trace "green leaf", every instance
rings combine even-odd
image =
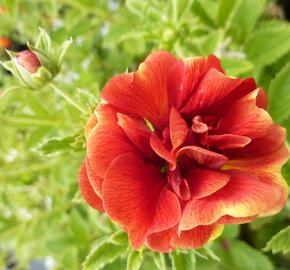
[[[201,45],[203,53],[206,55],[213,53],[217,50],[218,47],[222,40],[222,31],[220,30],[216,30],[218,31],[213,31],[208,35],[203,40]]]
[[[178,5],[178,18],[185,18],[187,17],[183,17],[187,15],[190,10],[193,3],[193,0],[179,0],[177,1]]]
[[[244,242],[237,240],[232,240],[229,245],[228,249],[223,251],[223,253],[219,254],[221,258],[221,261],[224,266],[226,270],[246,270],[244,269],[251,270],[273,270],[273,266],[271,262],[268,257],[259,251],[250,246]],[[221,252],[221,250],[218,251]]]
[[[113,262],[114,261],[118,258],[125,255],[127,252],[127,246],[121,246],[108,242],[104,242],[94,247],[87,256],[85,260],[82,265],[82,270],[96,270],[101,269],[106,265]]]
[[[214,21],[216,17],[217,13],[217,1],[209,0],[195,0],[193,4],[193,8],[196,15],[200,17],[204,22],[212,26],[216,25],[215,24]]]
[[[25,91],[25,98],[28,106],[37,116],[50,118],[51,117],[49,111],[43,106],[41,100],[40,102],[40,97],[37,92]]]
[[[46,156],[53,156],[58,155],[64,153],[76,152],[82,150],[83,148],[82,146],[84,142],[83,141],[84,139],[81,133],[80,135],[78,130],[75,134],[62,137],[55,137],[47,139],[44,141],[39,143],[33,150],[41,155]]]
[[[217,18],[217,21],[218,25],[223,26],[227,20],[237,1],[229,0],[220,0],[219,3]]]
[[[139,270],[142,264],[143,260],[143,256],[142,252],[133,250],[129,253],[127,260],[127,270]]]
[[[269,111],[271,115],[276,122],[281,123],[286,119],[289,117],[290,113],[290,75],[289,77],[290,71],[290,63],[289,63],[277,73],[275,78],[273,80],[270,85],[269,92]]]
[[[71,37],[70,39],[62,43],[60,47],[58,49],[58,58],[57,56],[58,65],[60,66],[67,51],[73,40],[72,39]]]
[[[257,21],[262,12],[267,0],[242,0],[233,12],[235,13],[230,16],[234,16],[232,18],[232,22],[230,26],[231,29],[233,33],[233,35],[239,42],[243,42],[243,40],[248,36],[246,35],[250,34],[256,24]],[[232,2],[236,2],[238,1],[234,1]]]
[[[74,234],[80,242],[81,244],[83,241],[85,242],[89,239],[90,235],[90,233],[87,225],[84,219],[76,209],[74,209],[71,211],[70,218],[71,222],[70,222],[72,230]]]
[[[243,59],[235,59],[222,57],[221,59],[223,68],[225,69],[227,74],[231,76],[238,76],[247,72],[251,71],[254,67],[253,63],[250,62],[250,61]]]
[[[224,230],[221,236],[221,238],[226,239],[230,239],[237,238],[239,236],[240,232],[240,225],[236,224],[230,224],[232,225],[228,225],[224,227]]]
[[[284,253],[285,254],[290,252],[290,226],[287,227],[280,231],[274,236],[272,238],[267,244],[265,248],[264,249],[265,251],[269,251],[271,250],[274,254],[280,252]]]
[[[127,245],[128,243],[128,234],[125,232],[118,232],[114,233],[111,237],[111,242],[117,245]]]
[[[270,30],[260,30],[255,32],[250,36],[245,45],[245,51],[247,55],[248,59],[249,59],[258,67],[262,67],[270,64],[274,62],[279,58],[285,54],[290,50],[290,29],[272,29]]]
[[[149,3],[146,3],[146,1],[131,0],[127,0],[126,3],[126,7],[134,14],[140,17],[144,17],[144,12],[147,8]]]
[[[48,139],[40,143],[39,144],[38,146],[34,148],[34,150],[42,155],[46,156],[50,156],[61,153],[66,152],[71,150],[71,145],[74,141],[74,136],[66,136],[64,137],[56,137]]]
[[[203,248],[205,252],[208,256],[209,257],[216,261],[220,262],[220,259],[215,253],[209,246],[207,246],[203,247]]]
[[[45,30],[41,28],[40,27],[40,32],[36,42],[35,45],[35,47],[39,50],[49,54],[51,51],[51,40],[49,36]]]
[[[158,268],[158,269],[163,270],[167,269],[165,257],[163,253],[154,253],[153,255],[153,259],[155,264]]]
[[[195,270],[196,268],[196,264],[195,253],[192,251],[187,252],[189,253],[183,253],[176,251],[172,252],[171,251],[170,255],[172,267],[173,270],[186,270],[190,269],[191,270]]]

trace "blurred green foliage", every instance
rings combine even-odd
[[[128,250],[126,235],[111,235],[119,229],[104,216],[89,208],[80,195],[77,180],[77,172],[84,155],[84,145],[83,129],[87,119],[68,103],[56,95],[48,87],[39,91],[12,90],[0,98],[0,268],[5,269],[8,253],[13,251],[18,261],[17,270],[27,266],[32,259],[42,259],[49,269],[98,269],[102,267],[109,270],[127,269],[218,270],[290,270],[290,234],[288,225],[290,221],[290,201],[277,216],[260,219],[248,225],[228,225],[222,236],[204,249],[190,252],[178,251],[168,255],[150,253],[145,249],[137,252]],[[244,77],[253,76],[269,95],[269,109],[274,120],[290,131],[290,24],[276,16],[275,10],[279,8],[274,1],[260,0],[173,0],[169,1],[147,0],[107,1],[101,0],[0,0],[0,36],[9,37],[12,41],[11,49],[17,51],[24,49],[27,41],[34,42],[37,36],[39,27],[46,29],[57,46],[72,36],[74,41],[66,56],[61,73],[56,80],[57,85],[78,99],[85,106],[92,110],[99,101],[99,91],[107,80],[114,74],[135,69],[148,53],[158,48],[170,50],[180,58],[213,53],[220,57],[228,75]],[[0,69],[0,92],[16,84],[15,79],[3,69]],[[290,183],[290,162],[282,168],[286,179]],[[261,251],[268,241],[283,228],[286,228],[269,242],[265,252]],[[0,47],[0,59],[7,60],[7,54]]]

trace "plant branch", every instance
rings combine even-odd
[[[62,97],[69,103],[77,109],[84,114],[88,114],[88,109],[86,107],[73,97],[71,96],[66,92],[59,88],[53,84],[51,83],[50,85],[53,90],[59,95]]]

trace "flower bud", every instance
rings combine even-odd
[[[36,54],[29,50],[24,50],[16,55],[16,58],[19,64],[31,73],[36,73],[37,71],[41,66],[41,64]]]
[[[12,51],[6,50],[10,58],[10,60],[4,62],[0,61],[0,64],[6,69],[12,73],[26,89],[34,90],[38,90],[42,88],[51,82],[57,75],[60,71],[63,58],[68,48],[72,41],[71,39],[64,42],[58,47],[52,48],[51,40],[48,34],[42,29],[40,29],[40,33],[35,44],[34,45],[27,43],[28,49],[18,53]]]
[[[11,40],[8,38],[4,36],[0,36],[0,48],[4,48],[2,49],[8,48],[11,44]]]

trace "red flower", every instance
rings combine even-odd
[[[21,52],[16,55],[18,63],[31,73],[36,73],[39,68],[41,65],[41,64],[36,54],[29,50],[25,50]]]
[[[91,206],[108,214],[111,219],[122,226],[128,233],[133,248],[139,248],[144,242],[150,249],[161,252],[167,252],[177,248],[199,248],[221,233],[224,224],[236,224],[249,222],[258,217],[272,215],[281,210],[287,199],[287,186],[280,173],[281,166],[289,156],[284,144],[285,130],[273,122],[266,110],[267,102],[265,93],[262,88],[257,88],[253,78],[243,79],[226,77],[219,61],[215,56],[190,58],[179,60],[167,52],[161,51],[151,54],[140,66],[137,72],[123,74],[113,77],[104,87],[101,96],[106,103],[98,106],[88,123],[86,130],[87,146],[87,156],[81,168],[79,180],[83,196]]]

